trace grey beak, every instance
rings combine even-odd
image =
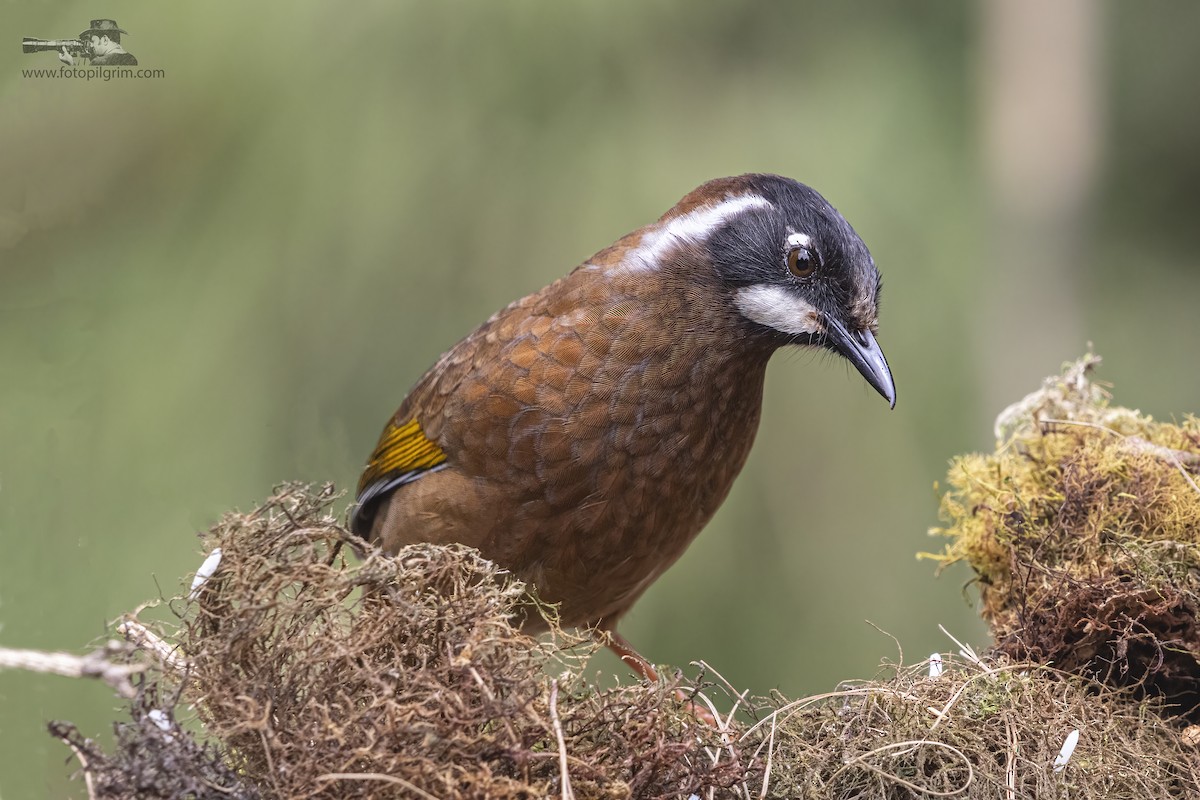
[[[827,315],[825,319],[826,327],[827,345],[848,359],[858,370],[871,386],[875,388],[889,403],[890,407],[894,408],[896,400],[895,386],[886,358],[872,333],[868,329],[857,330],[852,333],[839,321]]]

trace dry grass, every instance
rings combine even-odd
[[[759,742],[752,754],[772,762],[766,796],[781,798],[875,798],[881,800],[945,797],[997,800],[1068,798],[1183,798],[1200,796],[1200,757],[1182,740],[1179,727],[1163,717],[1157,700],[1141,700],[1069,674],[1032,664],[1010,663],[1001,656],[995,660],[945,658],[943,674],[930,678],[928,663],[897,669],[889,679],[847,684],[828,694],[792,701],[779,697],[777,710],[744,733],[744,742]],[[1059,772],[1053,767],[1066,738],[1074,729],[1081,732],[1073,756]]]
[[[205,540],[223,555],[190,594],[171,601],[172,624],[128,620],[118,629],[130,643],[76,660],[79,674],[114,676],[133,698],[110,755],[63,723],[51,728],[80,758],[91,798],[282,800],[286,798],[760,798],[975,798],[1187,798],[1200,796],[1200,727],[1187,726],[1200,701],[1200,492],[1193,475],[1200,461],[1200,426],[1194,418],[1172,426],[1108,404],[1108,395],[1087,376],[1096,359],[1088,357],[1001,416],[997,452],[955,459],[943,505],[949,542],[940,560],[967,560],[978,574],[983,610],[998,646],[981,658],[966,648],[935,677],[926,662],[814,697],[747,699],[727,684],[697,698],[725,706],[719,730],[699,723],[675,692],[681,679],[600,689],[583,674],[595,644],[563,633],[520,583],[467,547],[415,546],[393,558],[371,551],[354,560],[343,556],[359,542],[329,514],[332,487],[284,486],[257,510],[225,516]],[[522,634],[517,622],[532,606],[548,617],[553,634],[538,641]],[[1078,748],[1064,765],[1060,748],[1078,730]]]
[[[894,668],[890,676],[800,700],[777,697],[738,703],[754,721],[728,720],[720,731],[698,723],[675,695],[676,680],[599,690],[583,678],[584,661],[594,645],[558,634],[542,642],[525,636],[510,624],[530,601],[523,587],[466,547],[414,547],[395,560],[373,552],[355,564],[341,558],[350,536],[327,512],[333,490],[289,486],[250,514],[230,514],[214,529],[207,544],[223,549],[220,564],[192,596],[173,600],[180,622],[157,633],[125,625],[140,648],[110,650],[113,659],[142,667],[128,722],[118,726],[118,748],[109,756],[68,725],[52,729],[80,756],[93,798],[462,798],[834,798],[1200,797],[1197,754],[1158,698],[1132,695],[1046,666],[1010,662],[1005,656],[950,660],[940,677],[928,678],[927,665]],[[1052,765],[1065,737],[1074,729],[1082,731],[1076,755],[1060,773]]]
[[[238,778],[209,794],[267,798],[334,797],[539,798],[558,793],[579,798],[720,796],[741,783],[746,766],[720,733],[698,722],[675,694],[677,680],[600,690],[583,679],[583,666],[595,645],[560,632],[543,642],[525,636],[513,623],[531,602],[524,586],[466,547],[412,546],[393,558],[374,551],[355,561],[342,557],[357,540],[327,513],[336,496],[330,487],[286,486],[251,514],[227,514],[205,542],[223,553],[213,575],[189,597],[172,601],[181,623],[158,634],[179,645],[169,664],[156,655],[134,706],[134,724],[123,727],[123,741],[144,740],[148,748],[126,748],[108,761],[91,751],[97,797],[199,797],[196,780],[216,785],[215,775]],[[193,734],[173,728],[182,752],[163,745],[163,731],[145,719],[151,706],[182,716],[194,708]]]

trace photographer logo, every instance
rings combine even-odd
[[[100,78],[108,80],[114,77],[146,78],[166,76],[162,69],[136,69],[139,60],[122,45],[122,36],[130,35],[112,19],[92,19],[88,29],[81,32],[77,38],[59,39],[22,38],[22,49],[25,54],[54,52],[63,65],[55,69],[22,69],[23,77],[48,78]]]

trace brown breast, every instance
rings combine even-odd
[[[566,277],[504,309],[441,358],[414,389],[395,416],[398,423],[415,417],[448,456],[448,466],[396,491],[377,518],[374,531],[389,551],[411,541],[459,541],[469,544],[537,586],[542,598],[560,603],[566,624],[614,621],[678,557],[723,501],[749,452],[759,419],[764,375],[771,348],[747,334],[735,312],[726,305],[714,272],[684,251],[654,272],[622,268],[622,256],[636,240],[629,236]]]

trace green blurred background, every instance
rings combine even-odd
[[[202,558],[195,535],[231,507],[247,508],[285,478],[352,484],[386,417],[434,358],[501,305],[552,280],[713,176],[772,170],[813,184],[845,214],[869,244],[886,279],[880,340],[892,363],[900,398],[894,413],[841,361],[787,352],[772,365],[760,440],[728,503],[692,548],[629,615],[623,631],[658,663],[710,662],[739,688],[805,694],[876,673],[880,659],[898,657],[891,633],[910,662],[952,646],[936,626],[981,645],[987,637],[962,591],[969,575],[915,560],[938,516],[935,484],[953,453],[991,447],[994,415],[1094,341],[1121,402],[1160,416],[1200,409],[1198,240],[1200,6],[1188,3],[891,2],[711,4],[677,2],[252,4],[2,3],[0,64],[0,646],[82,650],[120,613],[185,583]],[[107,736],[118,703],[103,684],[0,672],[0,799],[80,796],[62,747],[43,732],[45,719],[71,718],[87,733]],[[166,70],[162,79],[95,81],[22,77],[21,68],[59,66],[54,54],[22,55],[19,37],[67,38],[99,16],[116,18],[142,67]],[[607,674],[622,670],[608,655],[594,665]]]

